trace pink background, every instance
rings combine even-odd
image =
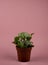
[[[48,0],[0,0],[0,65],[14,65],[18,64],[19,65],[30,65],[28,64],[33,65],[48,65]],[[33,41],[35,46],[32,51],[31,54],[31,58],[30,62],[18,62],[17,59],[17,53],[16,52],[15,45],[12,44],[12,42],[14,38],[14,36],[18,34],[20,32],[24,32],[22,31],[26,32],[30,32],[28,33],[34,32],[35,33],[32,40]]]

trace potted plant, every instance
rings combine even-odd
[[[31,42],[32,36],[34,33],[28,34],[30,33],[24,32],[20,32],[22,33],[18,33],[18,36],[15,36],[14,39],[13,43],[16,45],[17,55],[19,61],[25,62],[30,61],[31,50],[33,46],[34,48],[33,42]]]

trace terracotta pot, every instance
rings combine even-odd
[[[17,53],[18,61],[25,62],[30,61],[31,51],[32,47],[26,48],[22,48],[16,47]]]

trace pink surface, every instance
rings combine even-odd
[[[20,65],[48,65],[48,0],[1,0],[3,1],[0,0],[0,65],[17,65],[15,64]],[[13,39],[15,35],[16,35],[20,32],[23,32],[21,31],[32,33],[30,32],[34,32],[36,34],[32,37],[34,38],[32,39],[34,43],[35,47],[33,49],[31,54],[31,58],[30,62],[18,62],[17,59],[17,55],[15,47],[16,46],[12,44]]]

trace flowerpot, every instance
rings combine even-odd
[[[31,51],[32,47],[24,48],[20,48],[16,46],[17,53],[18,61],[25,62],[30,61]]]

